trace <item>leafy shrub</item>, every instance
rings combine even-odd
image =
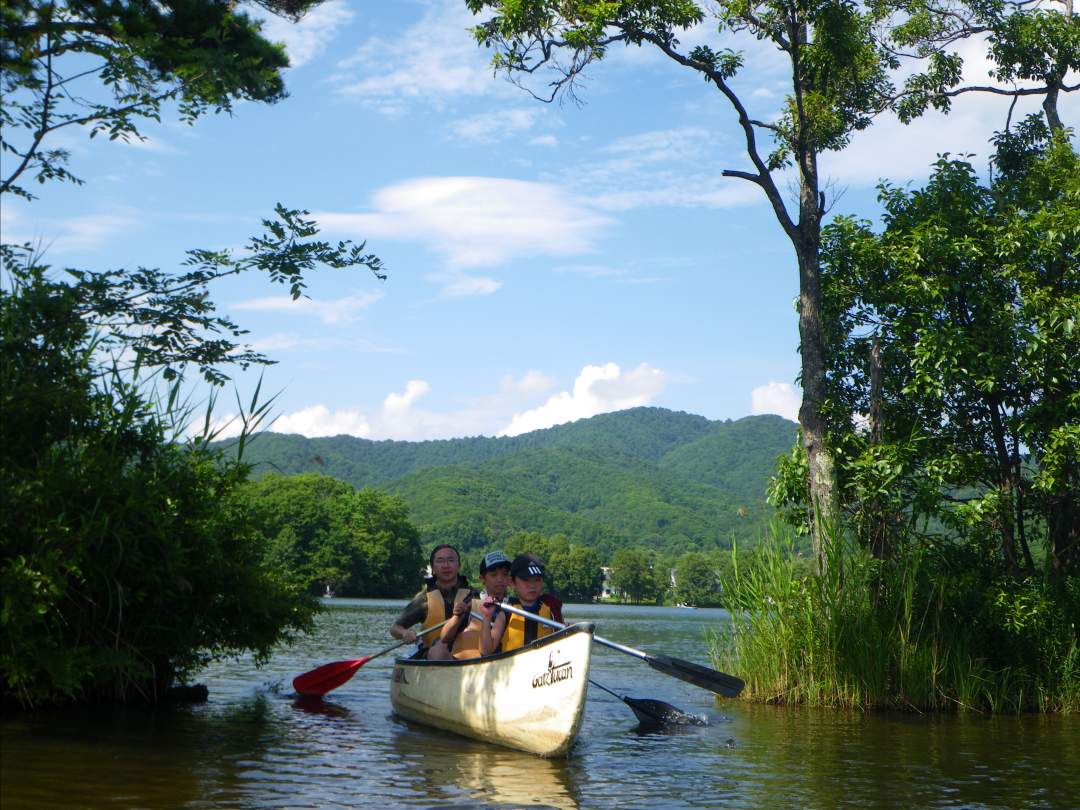
[[[135,374],[123,374],[116,363],[103,365],[88,319],[79,315],[73,287],[49,280],[41,268],[13,269],[9,263],[11,286],[0,291],[0,372],[4,381],[0,412],[0,487],[5,495],[0,517],[0,685],[4,699],[31,705],[74,698],[157,699],[175,679],[183,680],[211,659],[248,651],[265,660],[275,644],[309,625],[314,606],[293,582],[262,564],[264,539],[253,524],[251,509],[237,494],[248,468],[209,450],[201,440],[184,445],[171,441],[177,405],[175,390],[161,403]]]

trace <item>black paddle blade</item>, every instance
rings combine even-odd
[[[744,687],[744,682],[738,678],[695,663],[662,655],[649,655],[645,660],[654,669],[726,697],[737,697]]]
[[[701,717],[683,711],[663,701],[623,697],[622,699],[632,710],[642,726],[671,725],[707,725],[707,720]]]

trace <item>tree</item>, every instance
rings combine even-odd
[[[91,325],[81,314],[76,289],[48,278],[43,268],[8,266],[0,297],[0,485],[5,495],[0,515],[0,698],[30,706],[71,699],[158,700],[175,678],[183,680],[211,660],[253,650],[257,661],[265,661],[274,645],[309,627],[313,607],[287,573],[263,565],[263,539],[238,492],[249,469],[210,450],[205,439],[180,444],[174,430],[185,423],[182,412],[165,410],[127,373],[103,364]]]
[[[718,568],[711,556],[700,552],[687,552],[680,557],[675,565],[674,574],[675,579],[674,596],[678,603],[693,606],[713,606],[721,603],[720,577]]]
[[[602,592],[603,578],[601,560],[598,554],[590,548],[573,545],[565,553],[553,556],[550,566],[554,569],[553,584],[556,593],[566,601],[583,602],[591,602]]]
[[[652,555],[647,551],[636,548],[618,550],[611,558],[611,588],[621,594],[623,600],[639,603],[659,601],[668,586],[667,572],[659,569]]]
[[[341,595],[356,596],[401,596],[416,591],[423,565],[417,530],[408,519],[407,509],[401,499],[372,489],[355,490],[349,485],[326,476],[311,473],[293,476],[269,475],[248,486],[247,495],[258,518],[257,523],[268,540],[267,561],[272,567],[293,573],[311,593],[321,593],[328,587]]]
[[[5,383],[0,412],[0,478],[5,494],[0,539],[0,579],[5,601],[0,616],[0,690],[26,704],[98,697],[159,699],[164,689],[211,660],[252,650],[261,663],[276,643],[309,626],[313,603],[287,574],[264,565],[264,542],[237,491],[249,472],[241,459],[246,440],[267,410],[256,394],[245,414],[235,460],[212,448],[211,408],[200,436],[184,439],[191,411],[184,406],[180,383],[187,368],[196,367],[210,384],[224,383],[228,366],[270,362],[240,345],[243,329],[215,312],[208,285],[225,276],[254,270],[302,295],[305,274],[321,265],[339,268],[365,266],[382,278],[380,261],[347,241],[333,245],[313,239],[317,232],[305,213],[281,207],[239,258],[229,251],[191,250],[179,274],[144,268],[99,273],[73,268],[52,272],[30,246],[0,245],[0,369]],[[138,137],[138,121],[158,118],[164,102],[175,100],[188,121],[208,110],[228,110],[233,99],[273,101],[283,96],[284,50],[260,37],[258,23],[235,11],[235,4],[208,0],[49,3],[42,0],[14,0],[0,8],[0,146],[7,159],[0,191],[32,199],[23,176],[81,182],[66,169],[67,152],[49,147],[48,138],[60,128],[85,126],[114,138]],[[264,6],[297,17],[313,3],[267,0]]]
[[[927,186],[914,192],[883,184],[884,229],[877,235],[868,224],[842,218],[827,228],[824,253],[826,309],[836,351],[829,372],[831,427],[843,449],[842,478],[852,509],[889,522],[888,535],[899,541],[932,518],[959,535],[996,544],[1006,569],[1014,578],[1037,574],[1031,545],[1040,532],[1046,538],[1052,575],[1059,580],[1075,570],[1080,538],[1080,444],[1075,425],[1080,424],[1080,333],[1074,328],[1080,301],[1080,159],[1063,133],[1055,135],[1036,115],[997,139],[994,182],[982,184],[968,162],[941,158]],[[871,522],[853,521],[877,556],[892,556]],[[869,429],[853,427],[849,413],[871,413]]]
[[[1047,80],[1046,97],[1064,89],[1062,66],[1075,66],[1077,50],[1071,13],[1033,36],[1024,4],[978,3],[950,5],[914,0],[859,5],[841,0],[811,0],[799,4],[773,0],[721,0],[715,4],[715,20],[720,30],[769,42],[787,56],[791,89],[783,109],[772,122],[755,117],[729,83],[743,65],[742,54],[701,45],[688,52],[680,49],[679,33],[704,21],[706,14],[700,3],[681,0],[465,0],[474,14],[490,8],[494,15],[474,29],[478,43],[495,48],[494,68],[518,80],[549,67],[553,72],[549,101],[562,91],[573,97],[576,78],[615,45],[651,45],[680,66],[695,71],[726,98],[737,116],[752,171],[728,170],[723,174],[752,182],[762,189],[796,254],[799,276],[799,328],[803,398],[799,414],[806,466],[814,549],[820,560],[823,529],[837,514],[836,471],[826,423],[828,349],[821,317],[822,298],[819,250],[826,200],[817,160],[822,152],[844,149],[854,132],[867,128],[877,113],[896,107],[908,119],[931,105],[946,109],[952,95],[974,88],[958,89],[962,60],[949,49],[956,41],[977,32],[992,31],[1002,79],[1025,78],[1035,70]],[[899,93],[888,76],[909,47],[928,62],[928,69],[911,77]],[[779,172],[790,166],[797,172],[799,192],[795,210],[790,210],[781,190]],[[891,29],[882,25],[895,13],[905,21]],[[772,143],[772,152],[765,154],[758,140]],[[1052,60],[1038,58],[1054,48]]]
[[[69,152],[47,146],[51,135],[65,128],[89,127],[91,138],[101,133],[112,139],[142,138],[138,130],[141,121],[159,120],[164,103],[177,102],[181,118],[190,123],[208,110],[229,112],[235,100],[278,101],[286,95],[281,71],[289,65],[284,48],[261,37],[261,24],[238,9],[238,3],[221,0],[173,0],[163,3],[140,0],[84,2],[80,0],[11,0],[3,4],[0,46],[0,92],[5,98],[0,110],[0,146],[12,162],[0,181],[0,192],[33,198],[20,179],[29,172],[40,184],[53,179],[82,182],[66,168]],[[257,0],[257,6],[295,20],[323,0]]]

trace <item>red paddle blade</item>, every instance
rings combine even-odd
[[[328,663],[294,678],[293,685],[296,692],[303,696],[321,696],[345,683],[354,675],[357,670],[370,660],[369,656],[361,658]]]

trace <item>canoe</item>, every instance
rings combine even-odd
[[[587,690],[593,631],[593,624],[575,624],[517,650],[482,658],[442,661],[402,658],[396,659],[391,685],[391,700],[395,714],[412,721],[503,746],[548,757],[564,756],[571,749],[581,724]]]

